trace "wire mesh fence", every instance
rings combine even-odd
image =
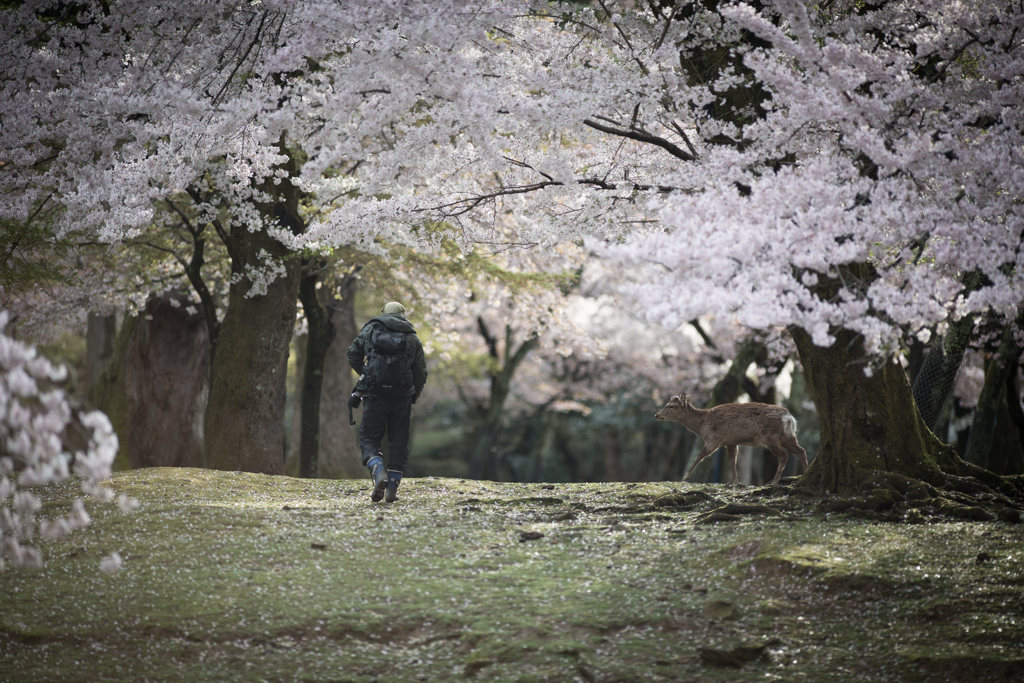
[[[913,395],[921,416],[930,429],[934,429],[953,390],[964,359],[964,353],[970,339],[970,335],[953,335],[937,342],[926,356],[913,384]]]

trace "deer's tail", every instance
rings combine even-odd
[[[788,414],[783,417],[783,431],[789,436],[795,438],[797,434],[797,422],[793,416]]]

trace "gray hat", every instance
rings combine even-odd
[[[389,302],[383,306],[381,310],[382,314],[396,314],[405,315],[405,307],[401,303],[395,302]]]

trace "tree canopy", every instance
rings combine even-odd
[[[0,219],[24,227],[44,214],[55,245],[68,237],[102,248],[102,257],[85,261],[73,308],[110,298],[109,278],[156,290],[169,263],[122,252],[129,243],[170,254],[179,280],[186,274],[208,317],[213,355],[207,447],[211,466],[279,472],[284,377],[304,259],[345,246],[388,260],[405,279],[427,271],[464,277],[463,259],[517,249],[530,257],[508,256],[502,277],[538,281],[582,257],[610,261],[616,286],[640,316],[673,330],[703,315],[768,334],[800,356],[823,421],[822,453],[805,480],[824,488],[849,487],[875,469],[926,478],[968,474],[918,416],[898,356],[910,341],[924,342],[978,316],[1020,338],[1016,324],[1024,294],[1022,236],[1024,58],[1020,4],[951,0],[805,3],[798,0],[740,3],[667,1],[570,3],[451,0],[444,2],[210,2],[202,0],[59,3],[40,0],[4,6],[0,36],[3,143],[0,147]],[[457,327],[466,289],[440,281],[424,290],[435,321]],[[516,314],[533,325],[560,323],[549,289],[520,299]],[[208,264],[207,240],[219,240],[228,263]],[[227,279],[217,297],[206,282],[212,269]],[[475,318],[488,345],[504,334]],[[551,340],[569,353],[572,329]]]

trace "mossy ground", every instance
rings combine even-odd
[[[888,524],[814,512],[815,501],[777,489],[678,484],[511,484],[430,478],[405,480],[397,504],[370,504],[368,481],[324,481],[189,469],[146,469],[117,474],[110,485],[138,499],[143,507],[127,514],[111,506],[90,505],[91,528],[42,545],[47,560],[43,570],[10,569],[0,573],[0,681],[652,681],[857,681],[1022,680],[1024,665],[1024,525],[931,518],[920,524]],[[774,511],[742,515],[738,521],[702,523],[702,515],[729,502],[771,506]],[[46,507],[61,510],[77,491],[71,484],[45,489]],[[101,574],[99,560],[115,550],[125,559],[120,573]]]

